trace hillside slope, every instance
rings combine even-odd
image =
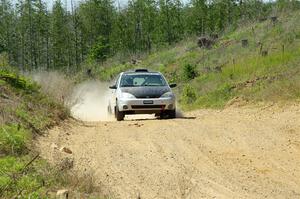
[[[132,62],[122,63],[114,58],[106,62],[103,67],[96,67],[96,76],[104,80],[112,79],[118,72],[134,68],[149,68],[163,72],[171,82],[179,83],[179,87],[177,91],[180,95],[180,105],[187,109],[206,107],[222,107],[232,99],[241,98],[237,100],[248,101],[275,101],[298,100],[300,97],[300,28],[299,24],[300,16],[299,12],[279,14],[277,20],[274,24],[269,18],[264,21],[246,24],[241,25],[237,30],[224,33],[215,43],[210,49],[202,49],[197,46],[197,38],[190,38],[172,47],[154,52],[147,55],[143,55],[134,65]],[[248,40],[248,45],[245,47],[242,46],[242,40]]]
[[[45,161],[40,158],[38,153],[32,145],[34,138],[43,134],[44,130],[58,124],[68,117],[68,111],[62,106],[40,92],[39,86],[28,79],[15,73],[0,68],[0,198],[12,198],[16,197],[27,198],[46,198],[49,187],[57,186],[61,185],[60,177],[54,168],[49,167]]]

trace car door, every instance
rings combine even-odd
[[[114,112],[114,108],[116,105],[117,89],[119,89],[119,80],[121,75],[118,75],[116,79],[113,82],[115,83],[112,85],[116,86],[116,89],[109,89],[111,90],[109,104],[110,109],[112,112],[113,114]]]

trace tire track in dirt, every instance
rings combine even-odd
[[[96,185],[102,186],[105,192],[116,198],[171,198],[300,198],[300,106],[296,104],[288,106],[250,107],[230,107],[223,110],[201,110],[188,113],[186,118],[181,118],[173,120],[130,120],[122,122],[106,122],[82,123],[71,121],[61,127],[57,127],[49,131],[48,136],[39,138],[38,145],[43,157],[54,163],[59,157],[55,151],[50,148],[52,143],[70,148],[73,152],[70,157],[74,158],[74,169],[80,176],[89,173],[94,176]]]

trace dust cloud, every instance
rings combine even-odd
[[[58,102],[62,104],[66,104],[69,100],[69,98],[73,90],[74,84],[74,82],[69,78],[65,75],[56,71],[30,71],[32,72],[27,72],[25,75],[30,77],[31,78],[41,86],[41,91]]]
[[[73,80],[68,77],[67,76],[55,71],[39,71],[26,74],[28,76],[29,76],[40,85],[43,92],[56,100],[70,109],[72,116],[77,119],[84,121],[110,121],[115,120],[113,116],[108,114],[107,108],[109,100],[111,96],[112,92],[108,87],[110,84],[107,82],[103,82],[96,80],[90,80],[75,84]],[[143,119],[152,119],[156,118],[154,114],[148,115],[141,114],[143,115],[130,115],[125,117],[130,120]],[[177,112],[176,114],[179,119],[185,116],[181,111],[177,105]]]
[[[74,83],[74,80],[63,74],[56,71],[34,71],[23,74],[30,77],[41,86],[41,90],[46,94],[60,103],[63,104],[70,109],[72,116],[77,119],[84,121],[109,121],[114,118],[108,114],[107,109],[109,99],[111,95],[111,90],[108,89],[109,83],[96,80],[90,80],[77,84]]]
[[[109,99],[111,95],[111,91],[108,88],[109,84],[94,80],[90,80],[92,81],[87,81],[79,84],[74,87],[73,92],[70,98],[69,106],[71,107],[71,113],[74,117],[83,121],[107,121],[112,120],[112,117],[108,114],[107,109]]]

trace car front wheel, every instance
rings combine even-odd
[[[171,119],[176,118],[176,109],[172,110],[168,110],[164,111],[161,113],[160,114],[160,119]]]
[[[168,111],[168,114],[169,118],[174,119],[172,118],[176,118],[176,110],[175,109],[173,110]]]
[[[120,111],[119,110],[117,105],[115,108],[115,116],[117,120],[117,121],[121,121],[124,120],[125,114],[124,112]]]

